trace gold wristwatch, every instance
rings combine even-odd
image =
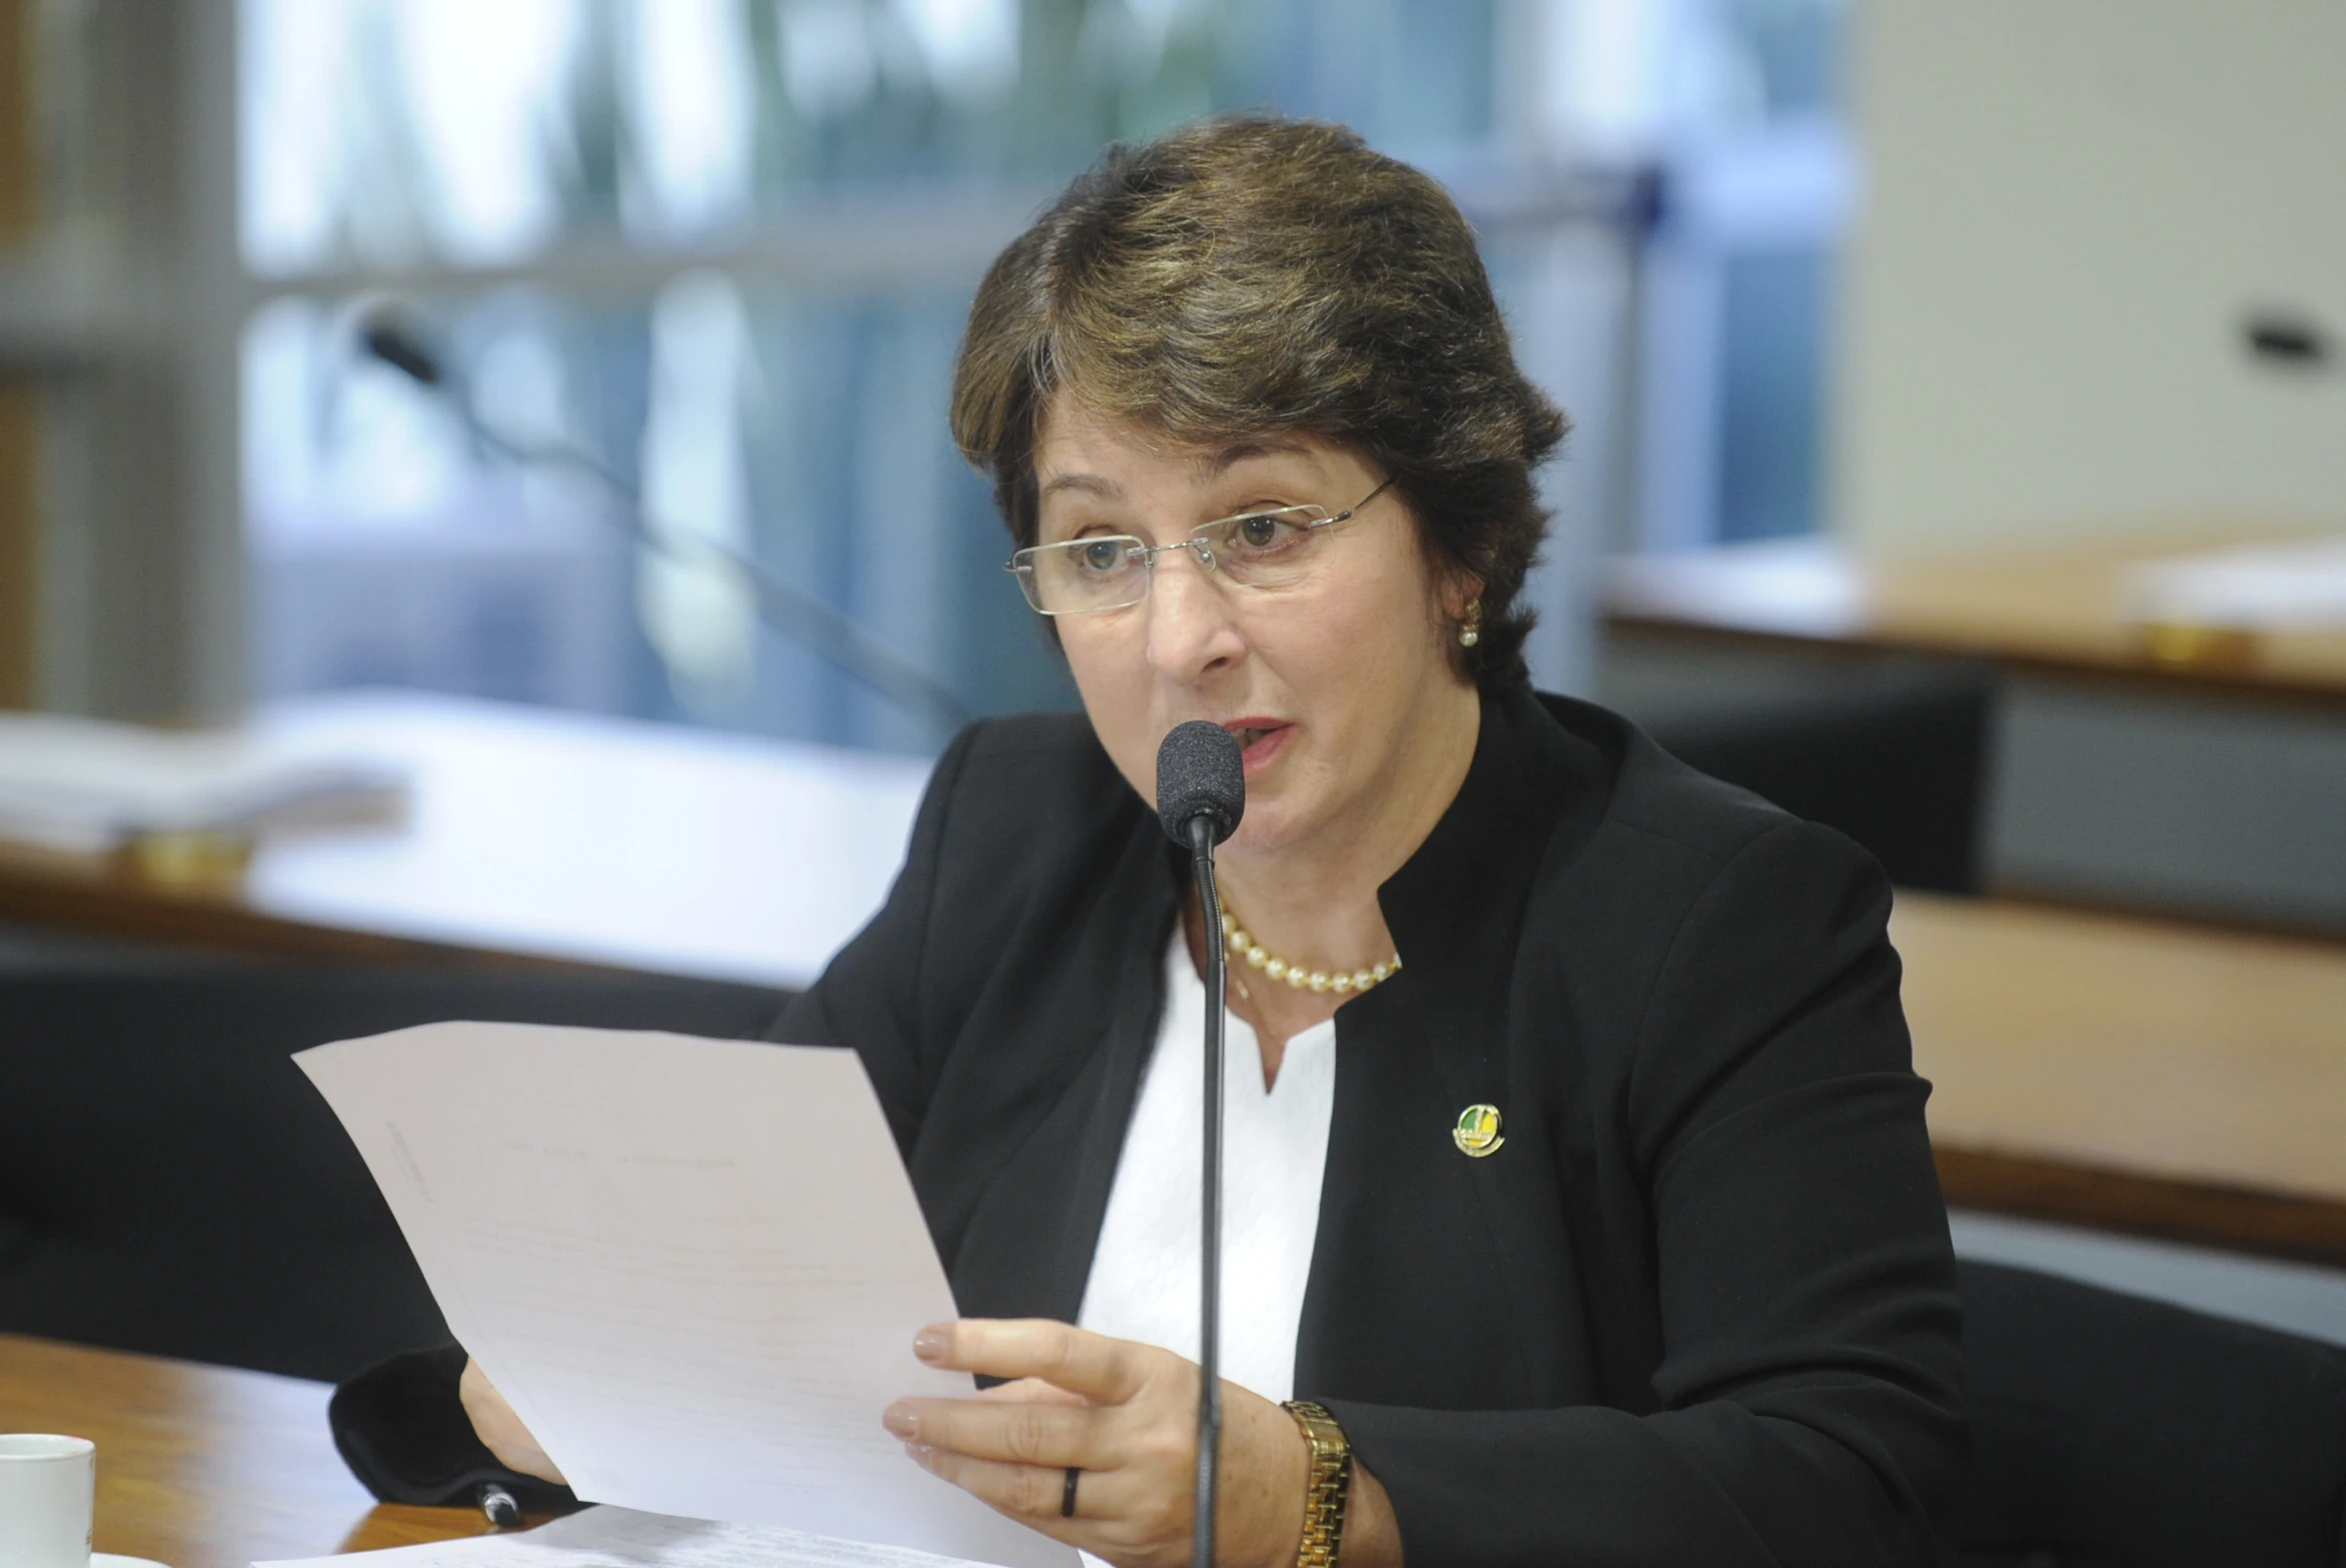
[[[1320,1405],[1306,1401],[1286,1401],[1283,1406],[1293,1418],[1310,1447],[1302,1536],[1297,1558],[1297,1568],[1334,1568],[1340,1550],[1350,1478],[1350,1453],[1347,1439],[1332,1415]]]

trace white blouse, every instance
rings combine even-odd
[[[1225,1014],[1221,1376],[1274,1402],[1292,1397],[1297,1330],[1315,1239],[1334,1085],[1336,1029],[1331,1018],[1289,1038],[1274,1086],[1264,1089],[1258,1038],[1250,1026]],[[1193,1360],[1198,1353],[1201,1034],[1206,993],[1178,927],[1166,959],[1167,1006],[1117,1167],[1078,1322],[1087,1329],[1168,1348]]]

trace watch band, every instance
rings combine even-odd
[[[1283,1404],[1311,1447],[1302,1532],[1296,1568],[1334,1568],[1340,1550],[1351,1471],[1349,1443],[1337,1422],[1323,1406],[1307,1401],[1288,1401]]]

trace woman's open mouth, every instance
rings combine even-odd
[[[1290,724],[1276,721],[1249,719],[1222,726],[1240,744],[1244,773],[1251,775],[1268,766],[1283,748],[1295,728]]]

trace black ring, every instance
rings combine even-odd
[[[1078,1486],[1082,1472],[1081,1467],[1071,1466],[1067,1468],[1060,1513],[1063,1518],[1075,1517]]]

